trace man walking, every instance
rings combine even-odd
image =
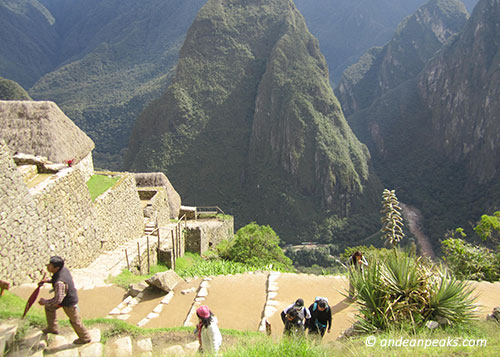
[[[51,256],[47,269],[52,275],[52,279],[48,279],[43,282],[51,282],[54,290],[54,297],[51,299],[40,298],[39,304],[45,307],[45,311],[47,322],[47,328],[43,329],[44,333],[59,334],[56,312],[59,307],[62,307],[66,315],[69,317],[71,325],[79,338],[73,341],[74,344],[85,344],[91,342],[90,334],[83,324],[77,304],[78,300],[77,292],[75,288],[71,274],[68,268],[64,266],[64,260],[58,256]]]

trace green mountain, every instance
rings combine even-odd
[[[178,53],[187,29],[204,1],[200,0],[185,1],[181,0],[147,0],[139,2],[132,0],[75,0],[70,2],[62,0],[43,0],[55,19],[54,27],[58,34],[58,59],[61,66],[44,76],[28,91],[35,100],[53,100],[83,130],[97,143],[94,158],[97,166],[115,169],[121,168],[122,151],[126,148],[133,122],[146,103],[159,96],[169,83],[169,72],[176,65]]]
[[[40,77],[53,69],[57,50],[56,44],[57,36],[53,26],[55,20],[48,10],[37,0],[0,0],[0,43],[2,44],[0,52],[0,75],[16,82],[27,89]]]
[[[119,169],[133,123],[146,104],[160,95],[169,84],[185,34],[197,13],[206,0],[145,0],[140,2],[129,0],[0,0],[0,17],[3,25],[0,29],[0,37],[4,45],[0,50],[0,76],[16,81],[26,88],[34,99],[55,101],[96,143],[95,162],[98,167]],[[424,0],[386,0],[375,2],[368,0],[296,0],[299,10],[303,12],[312,31],[320,40],[320,45],[337,80],[345,67],[353,62],[370,46],[386,43],[400,19],[409,14]]]
[[[350,116],[349,121],[359,138],[368,145],[373,158],[376,171],[387,186],[395,188],[401,201],[412,204],[421,209],[425,218],[425,228],[436,244],[448,229],[459,227],[470,228],[467,222],[474,222],[484,213],[499,209],[500,195],[499,179],[500,175],[500,120],[498,115],[500,108],[500,4],[497,0],[480,0],[461,33],[454,37],[428,61],[423,70],[414,78],[403,83],[375,100],[371,106]]]
[[[335,92],[341,103],[345,115],[348,116],[367,107],[377,98],[381,96],[389,90],[418,75],[426,63],[443,45],[451,37],[461,31],[468,17],[468,14],[462,2],[458,0],[431,0],[412,15],[404,19],[400,24],[391,41],[381,48],[373,48],[363,55],[360,60],[345,71]]]
[[[255,219],[261,224],[269,224],[279,232],[286,241],[311,240],[312,224],[322,225],[325,219],[333,224],[360,215],[378,204],[379,189],[370,169],[370,158],[367,150],[356,138],[347,124],[329,83],[328,70],[317,41],[309,32],[302,17],[291,0],[239,1],[208,0],[189,29],[181,51],[174,80],[165,93],[142,112],[132,134],[126,163],[128,169],[165,172],[183,198],[184,204],[203,205],[220,205],[235,214],[238,226]],[[331,240],[339,237],[321,236],[322,240]]]
[[[0,77],[0,100],[31,100],[31,99],[27,92],[17,83],[13,81]]]

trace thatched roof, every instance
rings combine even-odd
[[[63,162],[74,158],[75,164],[88,155],[95,146],[92,140],[67,117],[54,102],[44,101],[0,101],[0,138],[4,139],[11,151],[47,157],[51,162]]]

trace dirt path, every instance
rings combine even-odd
[[[171,327],[182,326],[193,303],[194,298],[196,294],[194,291],[186,294],[182,294],[181,291],[190,289],[192,288],[197,289],[202,279],[197,278],[189,282],[180,282],[174,289],[174,297],[169,304],[164,306],[158,318],[152,319],[143,327],[148,328]]]
[[[93,289],[82,289],[78,290],[79,301],[78,305],[80,309],[83,318],[86,319],[103,317],[107,316],[109,312],[122,302],[126,294],[126,290],[117,286],[108,286],[106,287],[97,287]],[[35,283],[18,287],[12,289],[12,293],[26,300],[27,300],[36,287]],[[38,298],[47,298],[49,299],[53,297],[53,293],[50,292],[51,288],[50,284],[45,284],[41,290]],[[65,318],[65,313],[58,313],[58,317],[61,319]],[[34,307],[40,306],[37,302]]]
[[[209,293],[204,303],[210,307],[219,320],[219,327],[241,330],[257,331],[261,320],[261,316],[266,300],[266,287],[267,273],[261,273],[257,274],[241,274],[229,276],[223,276],[217,277],[210,282]]]
[[[481,282],[471,281],[470,286],[474,288],[474,292],[478,297],[476,301],[478,305],[478,310],[479,318],[484,319],[487,314],[491,314],[494,307],[500,306],[500,282],[491,283],[489,282]]]
[[[436,258],[432,245],[429,239],[420,229],[421,225],[421,212],[416,208],[412,206],[400,203],[402,211],[404,218],[407,222],[410,232],[415,236],[420,247],[422,251],[422,255],[426,255],[432,259]]]
[[[356,305],[349,302],[342,294],[349,287],[347,278],[340,276],[317,276],[305,274],[281,273],[276,280],[278,291],[274,299],[276,311],[269,319],[272,326],[272,335],[276,339],[282,336],[283,326],[280,316],[281,311],[299,297],[304,299],[308,307],[317,295],[327,297],[332,308],[332,332],[324,337],[323,342],[333,341],[355,321]],[[209,306],[219,318],[219,327],[247,331],[257,331],[265,305],[267,273],[259,274],[244,274],[229,276],[218,276],[209,282],[208,295],[203,303]],[[159,317],[150,320],[144,327],[146,328],[182,326],[196,296],[196,292],[202,279],[195,279],[191,281],[178,284],[174,290],[175,294],[169,304],[164,305]],[[114,286],[84,290],[79,290],[80,301],[79,305],[84,319],[104,317],[121,302],[125,295],[125,289]],[[478,318],[483,319],[495,307],[500,305],[500,282],[493,283],[483,282],[469,282],[474,289],[474,294],[478,295],[476,302],[478,306]],[[153,310],[165,294],[161,293],[146,296],[133,310],[127,322],[135,324]],[[25,287],[12,289],[13,293],[26,300],[35,287]],[[40,297],[52,298],[49,287],[45,287],[41,290]],[[58,313],[59,319],[66,319],[63,312]],[[191,289],[190,293],[182,294],[181,290]]]
[[[327,297],[332,308],[332,329],[330,334],[325,334],[323,341],[333,341],[346,329],[354,322],[355,307],[347,301],[341,293],[345,291],[348,287],[348,282],[346,278],[338,276],[317,276],[305,274],[294,274],[287,273],[281,274],[277,281],[279,288],[276,300],[280,303],[277,307],[278,311],[270,318],[273,336],[277,338],[282,335],[283,329],[283,325],[280,315],[281,311],[300,297],[304,300],[307,307],[313,302],[316,296]]]

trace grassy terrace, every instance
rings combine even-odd
[[[91,196],[92,202],[98,197],[105,192],[115,184],[120,178],[119,176],[111,177],[104,175],[95,174],[87,181],[87,185]]]

